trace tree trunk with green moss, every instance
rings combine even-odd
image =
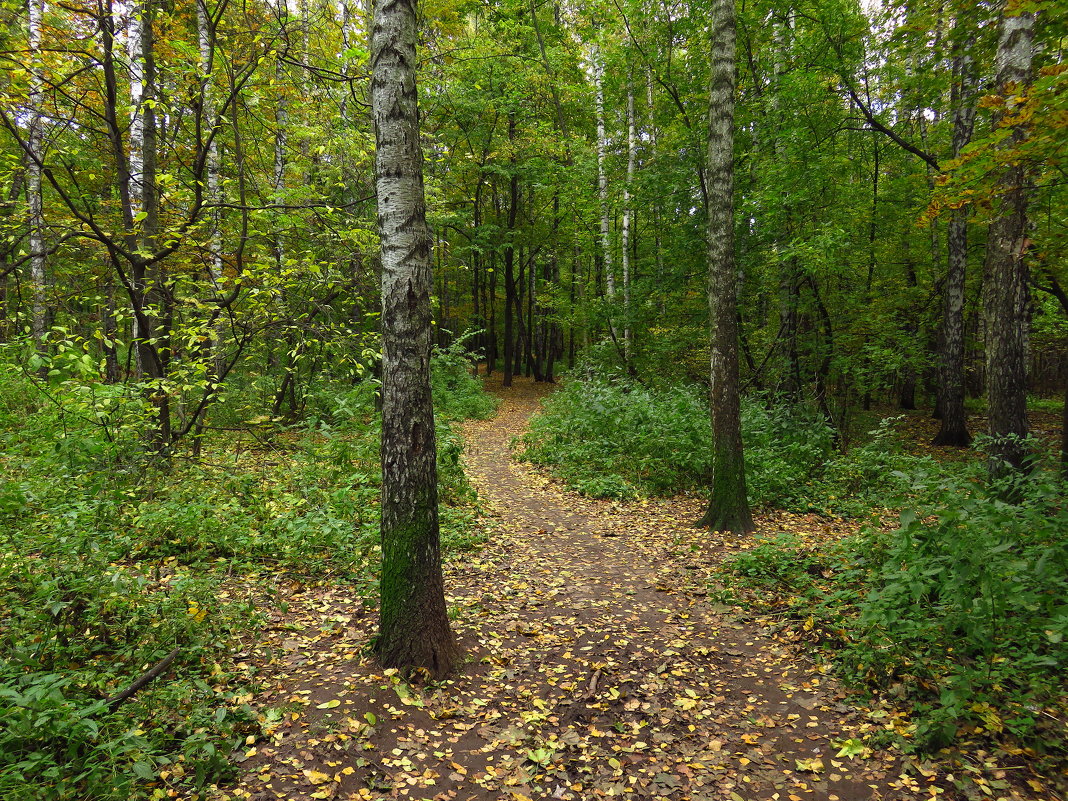
[[[439,538],[435,432],[429,369],[431,338],[431,240],[426,222],[416,85],[416,0],[380,0],[375,7],[372,37],[372,109],[376,138],[376,183],[382,270],[382,486],[381,509],[382,563],[380,586],[380,625],[374,648],[383,666],[427,671],[435,677],[443,676],[453,666],[457,651],[445,605]]]
[[[711,494],[708,507],[698,526],[741,533],[752,531],[754,527],[747,499],[740,417],[737,311],[737,275],[734,250],[733,201],[733,136],[735,80],[735,25],[733,0],[714,0],[712,7],[711,77],[708,150],[705,179],[708,211],[707,246],[709,273],[708,287],[711,327],[711,418],[714,438]]]

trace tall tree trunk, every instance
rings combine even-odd
[[[170,396],[163,384],[168,372],[170,331],[173,315],[163,262],[145,259],[139,252],[153,252],[158,246],[159,224],[159,192],[157,184],[157,146],[158,142],[154,21],[155,17],[155,0],[143,0],[131,7],[128,30],[128,47],[131,108],[129,135],[129,208],[127,214],[131,227],[131,238],[138,245],[130,265],[130,284],[133,318],[133,342],[138,373],[154,385],[147,391],[156,411],[155,448],[162,453],[170,446],[172,434]]]
[[[788,252],[793,234],[793,217],[789,204],[789,193],[785,186],[781,192],[782,219],[775,232],[775,249],[780,262],[779,307],[781,350],[785,363],[785,369],[781,384],[782,394],[790,402],[799,402],[802,386],[798,342],[798,330],[800,295],[800,272],[796,256]],[[772,116],[770,128],[775,132],[771,144],[774,157],[782,165],[789,159],[784,133],[788,119],[783,107],[784,77],[787,73],[792,43],[792,21],[789,12],[776,16],[772,23],[775,52],[774,83],[771,105]]]
[[[631,76],[628,76],[627,89],[627,169],[623,193],[623,212],[621,234],[621,261],[623,289],[624,339],[624,356],[629,360],[632,348],[631,305],[631,255],[630,251],[634,212],[632,205],[632,187],[635,173],[636,143],[634,96]]]
[[[712,484],[709,505],[698,526],[741,533],[752,531],[754,527],[747,498],[740,416],[737,315],[737,277],[734,248],[733,157],[735,85],[735,21],[733,0],[712,0],[711,78],[709,112],[709,132],[705,179],[708,201],[707,253],[709,269],[708,290],[711,328],[710,389],[711,420],[713,432]]]
[[[208,138],[206,159],[207,185],[207,202],[212,205],[209,214],[210,228],[208,262],[210,280],[217,297],[223,294],[223,268],[220,203],[222,199],[215,99],[211,78],[214,56],[214,32],[206,0],[197,0],[197,25],[202,85],[202,117],[208,125]],[[212,345],[213,357],[213,380],[217,383],[225,368],[225,315],[218,313]]]
[[[43,0],[29,0],[28,41],[31,61],[29,98],[30,112],[28,139],[27,178],[26,182],[28,205],[30,275],[32,296],[31,329],[35,341],[39,350],[43,349],[48,327],[48,313],[46,297],[47,273],[42,186],[43,134],[43,92],[44,78],[42,64],[42,30],[44,6]]]
[[[1008,162],[1001,172],[994,202],[995,215],[989,227],[985,271],[988,281],[986,386],[988,402],[989,432],[992,439],[989,466],[991,477],[995,478],[1026,469],[1029,454],[1024,441],[1028,433],[1026,401],[1026,355],[1029,324],[1028,237],[1027,207],[1033,180],[1021,158]],[[1013,116],[1016,105],[1024,102],[1025,90],[1032,80],[1032,46],[1034,37],[1035,17],[1034,13],[1012,13],[1003,7],[999,30],[999,40],[996,60],[999,91],[1006,103],[997,120],[1000,126]],[[1028,135],[1026,123],[1016,122],[1001,145],[1002,150],[1018,146]]]
[[[383,666],[424,670],[437,677],[449,672],[458,653],[446,612],[439,537],[435,432],[429,373],[431,325],[431,238],[426,222],[416,85],[416,2],[378,2],[375,6],[372,40],[372,109],[376,140],[376,185],[382,269],[382,457],[380,621],[374,648]]]
[[[944,289],[940,343],[938,409],[941,421],[940,430],[931,444],[943,446],[968,447],[972,439],[968,430],[964,405],[964,310],[966,270],[968,257],[967,206],[951,210],[947,236],[947,275]],[[952,141],[953,158],[959,158],[964,147],[971,141],[976,110],[975,101],[978,85],[978,77],[972,53],[976,38],[972,35],[960,44],[954,60],[955,80],[952,87],[953,136]],[[964,24],[958,16],[957,26]]]
[[[504,258],[505,262],[504,338],[504,364],[503,387],[511,387],[514,373],[519,372],[520,356],[513,337],[513,306],[516,302],[517,290],[515,276],[515,247],[513,241],[519,202],[519,182],[514,153],[511,158],[511,173],[509,181],[509,200]],[[510,143],[514,143],[516,126],[514,113],[509,113],[508,136]]]
[[[615,297],[615,279],[612,261],[610,227],[610,213],[608,197],[608,184],[605,160],[607,144],[604,105],[603,78],[603,65],[599,46],[594,53],[593,66],[595,89],[597,140],[596,145],[598,176],[598,193],[600,208],[600,234],[601,256],[604,268],[606,295],[611,305]],[[616,340],[616,329],[611,315],[615,310],[609,309],[609,326],[613,340]]]
[[[656,164],[658,157],[658,130],[656,122],[652,66],[648,65],[646,69],[646,99],[648,118],[648,136],[649,162]],[[652,213],[654,233],[654,258],[656,269],[656,278],[659,283],[664,277],[663,252],[661,234],[661,229],[663,214],[660,194],[656,193],[652,206]],[[662,304],[663,293],[661,297],[661,311],[664,311]]]
[[[487,375],[492,374],[496,368],[498,353],[498,343],[496,321],[496,301],[497,271],[496,249],[490,251],[490,267],[488,287],[488,297],[485,306],[488,310],[488,346],[486,355],[487,363]]]

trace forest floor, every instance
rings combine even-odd
[[[861,742],[865,736],[906,725],[891,709],[858,707],[822,666],[805,656],[794,633],[742,608],[721,604],[707,594],[710,576],[721,559],[739,550],[737,539],[692,528],[702,510],[699,498],[621,502],[592,500],[567,491],[542,471],[511,459],[510,447],[548,388],[520,378],[510,390],[486,383],[503,400],[495,418],[465,424],[467,471],[480,496],[486,540],[482,549],[461,555],[446,566],[447,598],[464,661],[446,681],[415,687],[379,669],[366,653],[376,613],[343,586],[306,586],[294,581],[285,587],[271,624],[245,657],[266,663],[262,691],[250,700],[266,721],[260,739],[249,738],[236,785],[215,792],[214,799],[456,799],[460,801],[537,801],[541,799],[669,799],[673,801],[776,801],[958,798],[950,776],[925,763],[908,762],[896,751],[873,751]],[[839,538],[847,525],[776,512],[758,518],[760,533],[803,529],[808,537]],[[1020,798],[1012,789],[991,795]]]

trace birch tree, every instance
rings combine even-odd
[[[593,71],[595,94],[596,118],[596,144],[599,204],[600,208],[600,237],[605,276],[606,294],[610,302],[614,300],[616,292],[611,246],[610,223],[610,210],[608,192],[608,183],[606,167],[606,153],[607,145],[603,81],[604,71],[602,56],[599,45],[595,45],[593,55]],[[609,325],[614,340],[616,336],[615,323],[610,318]]]
[[[42,185],[43,141],[43,93],[44,79],[41,61],[41,32],[44,4],[42,0],[28,0],[28,42],[30,54],[29,120],[26,187],[28,204],[30,274],[32,287],[32,301],[31,328],[35,340],[41,348],[48,329],[46,298],[47,267],[46,262]]]
[[[375,167],[382,270],[382,444],[380,624],[374,648],[383,666],[424,670],[439,677],[451,669],[457,652],[446,614],[439,539],[435,432],[429,373],[431,338],[431,238],[426,222],[416,83],[416,0],[381,0],[375,5],[372,35],[371,94],[376,141]]]
[[[635,171],[636,149],[635,106],[632,78],[629,74],[627,84],[627,169],[623,192],[623,210],[621,232],[621,261],[623,288],[624,318],[624,353],[627,358],[631,356],[632,334],[630,318],[631,310],[631,242],[634,214],[632,188]]]
[[[747,498],[740,416],[737,311],[737,280],[734,249],[733,194],[734,186],[733,163],[735,85],[735,23],[734,0],[714,0],[711,4],[711,64],[707,154],[705,178],[708,220],[707,227],[708,293],[711,326],[710,400],[713,435],[712,486],[707,512],[697,525],[711,529],[745,533],[754,529]]]
[[[1002,167],[994,200],[994,218],[989,226],[985,269],[987,284],[987,316],[986,385],[990,434],[992,441],[989,466],[992,478],[1023,470],[1027,461],[1026,361],[1028,332],[1029,280],[1027,257],[1029,247],[1027,206],[1033,183],[1028,166],[1023,159],[1010,157]],[[1004,103],[996,121],[1011,131],[999,146],[1004,152],[1027,139],[1029,127],[1021,114],[1014,120],[1014,111],[1026,102],[1026,90],[1032,80],[1032,49],[1035,33],[1035,13],[1021,13],[1004,6],[1001,13],[996,61],[998,87]]]

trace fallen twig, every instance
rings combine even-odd
[[[108,713],[113,712],[120,706],[131,698],[145,686],[166,671],[181,650],[181,646],[177,646],[162,659],[124,690],[110,699],[106,699]]]

